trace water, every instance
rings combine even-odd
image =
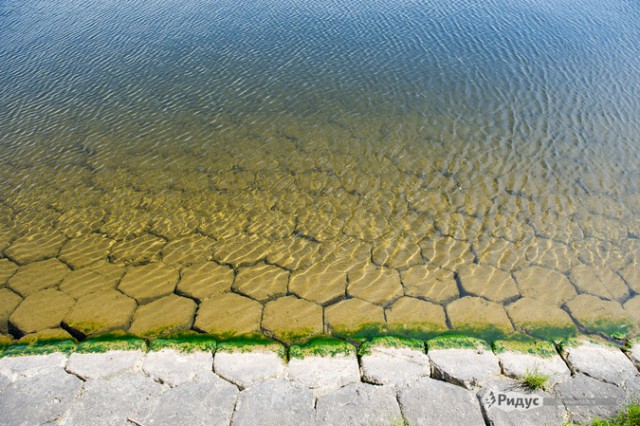
[[[536,299],[563,313],[582,332],[611,332],[601,321],[612,320],[617,331],[633,329],[640,319],[640,141],[640,11],[634,2],[541,1],[439,2],[432,1],[318,2],[263,0],[241,5],[232,1],[20,2],[0,2],[0,233],[2,296],[7,311],[0,330],[15,337],[61,326],[78,337],[112,328],[144,331],[141,307],[171,294],[195,300],[187,319],[174,327],[219,333],[259,332],[282,338],[261,314],[246,330],[239,326],[245,314],[236,311],[205,325],[205,299],[215,300],[230,292],[255,300],[254,311],[290,295],[323,305],[320,331],[339,334],[341,309],[354,316],[353,330],[374,318],[391,326],[390,314],[401,295],[437,313],[441,327],[461,329],[506,323],[524,331],[513,306],[533,307]],[[122,322],[81,331],[70,320],[100,291],[117,291],[138,300]],[[45,323],[29,328],[18,317],[35,315],[20,303],[52,287],[73,301]],[[452,304],[462,297],[473,312],[478,297],[505,306],[509,318],[460,318]],[[140,279],[135,273],[161,261],[173,271],[161,290],[155,289],[156,271]],[[195,284],[184,277],[213,264],[227,269],[223,282],[207,273]],[[42,260],[56,258],[68,268],[56,276]],[[30,268],[51,279],[24,283]],[[372,303],[356,307],[341,302],[352,297]],[[538,278],[552,271],[555,287]],[[89,270],[97,276],[99,286],[85,277]],[[567,294],[550,304],[549,293]]]

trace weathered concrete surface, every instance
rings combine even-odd
[[[561,398],[571,417],[574,422],[590,423],[595,418],[607,418],[612,416],[617,413],[620,408],[620,404],[624,401],[625,393],[622,389],[612,384],[603,382],[586,376],[579,373],[566,382],[559,385],[556,389],[557,396]]]
[[[181,384],[164,392],[155,408],[141,423],[145,425],[164,425],[168,426],[181,425],[229,425],[239,391],[235,386],[217,377],[212,375],[212,381],[205,383],[197,382]]]
[[[64,293],[54,289],[47,289],[33,293],[24,299],[18,307],[9,318],[10,324],[24,334],[33,333],[50,328],[59,327],[62,320],[76,302],[72,297]]]
[[[118,351],[108,351],[104,353],[74,353],[70,355],[66,367],[66,371],[79,377],[85,380],[92,380],[103,379],[129,371],[139,371],[143,358],[143,353],[140,351]]]
[[[483,382],[497,375],[501,372],[497,357],[490,350],[456,349],[438,349],[434,350],[430,350],[428,354],[433,368],[433,377],[463,386],[468,389],[472,389]]]
[[[392,333],[401,335],[427,337],[447,330],[446,319],[444,309],[440,305],[410,297],[401,297],[392,304],[386,311],[387,329]]]
[[[139,422],[150,415],[157,406],[165,387],[142,374],[128,374],[118,375],[108,380],[94,380],[85,382],[82,394],[71,404],[69,413],[66,424],[81,424],[102,425],[127,424],[128,418]]]
[[[0,394],[0,411],[2,415],[2,423],[8,425],[52,424],[61,421],[74,399],[80,393],[83,382],[75,376],[68,374],[60,368],[56,368],[26,377],[11,384]]]
[[[219,351],[215,354],[213,368],[216,374],[242,388],[248,388],[270,379],[279,379],[283,377],[285,373],[285,365],[284,361],[277,353],[268,351],[236,352],[227,352]]]
[[[565,347],[563,351],[563,356],[574,371],[610,383],[620,386],[624,385],[626,381],[638,376],[638,371],[631,362],[620,349],[610,346],[600,345],[587,341],[583,341],[578,345]]]
[[[548,384],[552,385],[566,381],[571,376],[571,372],[561,357],[557,355],[550,357],[543,357],[521,352],[508,351],[497,354],[504,375],[515,378],[520,379],[524,378],[527,374],[533,374],[535,373],[548,376]]]
[[[552,394],[542,391],[531,392],[523,389],[520,382],[504,378],[500,378],[487,383],[483,389],[479,391],[477,395],[486,417],[491,425],[537,426],[542,425],[560,425],[568,421],[568,413],[560,401],[555,399]],[[528,408],[511,406],[498,401],[498,396],[502,392],[506,397],[523,398],[537,398],[541,405],[537,406],[531,404]]]
[[[364,426],[393,424],[403,420],[394,390],[389,387],[376,386],[363,383],[352,383],[318,398],[316,405],[316,424],[329,426],[338,425],[359,425]]]
[[[150,377],[162,384],[166,384],[173,387],[189,382],[210,382],[214,379],[213,370],[213,355],[209,352],[201,352],[181,353],[171,349],[165,349],[158,351],[152,351],[146,354],[142,366],[142,370]]]
[[[298,358],[294,358],[289,361],[287,372],[287,378],[297,385],[311,389],[318,395],[325,394],[331,390],[339,388],[348,384],[360,381],[360,373],[357,358],[353,355],[343,355],[339,354],[331,357],[309,356],[302,359]]]
[[[313,394],[310,390],[299,387],[285,380],[271,380],[255,386],[240,393],[231,424],[235,426],[271,425],[284,426],[315,425],[314,400]]]
[[[361,359],[362,377],[364,381],[380,385],[392,385],[400,387],[405,386],[421,378],[430,376],[430,366],[429,357],[423,352],[409,348],[400,348],[380,346],[375,346],[371,348],[370,353],[362,356]]]
[[[281,297],[274,301],[269,302],[265,305],[262,323],[263,328],[271,332],[278,340],[290,343],[317,335],[323,333],[323,310],[320,305],[292,296]]]
[[[545,339],[551,339],[555,337],[562,337],[577,334],[577,328],[574,323],[566,312],[558,307],[550,305],[546,302],[531,298],[525,297],[506,307],[507,312],[517,329],[537,337]]]
[[[399,391],[398,398],[404,418],[410,425],[480,425],[484,423],[479,403],[474,393],[455,385],[427,378],[423,378],[408,387]]]
[[[46,355],[37,355],[14,357],[6,357],[0,358],[0,374],[1,374],[13,381],[26,377],[27,378],[57,370],[63,369],[67,361],[67,356],[61,353],[54,353]]]
[[[636,368],[640,369],[640,342],[635,342],[632,346],[630,350],[628,351],[628,355],[636,367]]]
[[[122,328],[127,328],[130,322],[137,305],[134,299],[127,296],[116,290],[108,290],[100,292],[94,293],[81,297],[63,320],[63,324],[83,335],[90,335]]]

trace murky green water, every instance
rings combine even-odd
[[[0,244],[0,331],[16,337],[61,327],[79,337],[117,328],[148,335],[188,328],[220,335],[261,333],[284,340],[321,333],[344,335],[373,324],[390,332],[496,329],[508,334],[515,329],[539,336],[551,328],[609,333],[633,330],[640,320],[640,9],[635,2],[416,1],[322,2],[263,0],[255,2],[205,1],[9,1],[0,2]]]

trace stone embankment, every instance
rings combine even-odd
[[[177,424],[238,425],[421,425],[425,424],[446,425],[559,425],[568,421],[583,422],[616,414],[626,403],[640,398],[640,341],[632,341],[622,349],[606,342],[582,337],[556,346],[547,342],[496,341],[491,347],[481,340],[450,335],[424,342],[386,337],[363,343],[358,350],[350,344],[335,339],[318,339],[302,346],[293,346],[288,350],[275,343],[201,341],[186,346],[169,340],[153,342],[148,349],[144,341],[104,342],[82,342],[71,353],[57,352],[42,355],[6,356],[0,359],[0,409],[3,425],[53,424],[78,425],[124,424],[143,425]]]

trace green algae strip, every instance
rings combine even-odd
[[[545,340],[527,339],[521,339],[517,340],[502,340],[494,341],[492,346],[494,353],[513,352],[523,353],[546,358],[558,355],[556,348],[553,343]]]
[[[303,358],[308,356],[331,357],[339,355],[351,355],[356,353],[355,347],[349,343],[332,337],[316,337],[311,339],[306,343],[302,345],[294,345],[290,347],[289,354],[290,358]]]
[[[113,350],[123,351],[132,350],[136,350],[147,351],[147,342],[144,340],[129,334],[116,332],[89,338],[79,343],[76,352],[81,353],[101,353]]]
[[[461,334],[455,334],[445,334],[429,340],[426,343],[428,351],[446,349],[475,349],[473,350],[481,349],[488,350],[490,347],[487,342],[481,339]]]
[[[20,342],[20,341],[7,345],[0,353],[0,357],[36,355],[45,355],[57,352],[69,354],[77,350],[77,342],[72,339],[59,340],[55,339],[47,340],[43,339],[31,342],[25,341]]]
[[[363,343],[358,350],[358,354],[362,356],[371,354],[372,349],[376,347],[397,348],[404,348],[418,351],[425,352],[425,344],[423,341],[399,336],[387,336],[383,337],[379,337]]]
[[[243,353],[257,351],[277,353],[280,357],[285,358],[286,349],[282,344],[265,338],[252,338],[244,337],[242,338],[229,339],[224,341],[218,342],[216,352],[239,353]]]
[[[149,350],[154,351],[158,351],[164,349],[172,349],[181,352],[212,352],[216,350],[218,343],[216,339],[212,336],[189,331],[191,332],[181,332],[165,337],[152,340],[149,344]]]

